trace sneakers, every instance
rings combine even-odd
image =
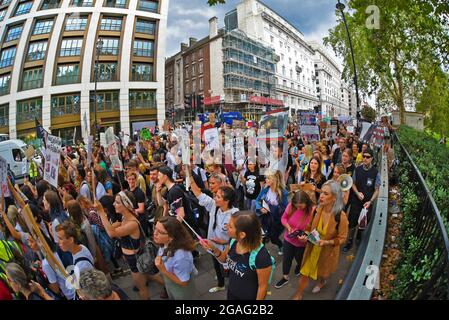
[[[326,280],[324,283],[320,283],[313,288],[312,293],[319,293],[322,288],[326,285]]]
[[[275,288],[279,289],[280,288],[287,284],[289,281],[290,280],[286,279],[283,277],[281,280],[276,283]]]
[[[283,254],[282,248],[279,248],[278,255],[280,256],[284,255]]]
[[[209,293],[215,293],[220,291],[224,291],[225,289],[224,285],[223,287],[220,287],[216,286],[218,287],[214,287],[210,289],[209,288]]]
[[[301,267],[302,266],[298,265],[295,267],[294,275],[298,277],[300,275],[300,271]]]

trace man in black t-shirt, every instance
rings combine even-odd
[[[144,193],[137,185],[137,172],[128,172],[127,177],[127,181],[129,185],[129,189],[133,194],[137,204],[137,208],[135,208],[135,213],[146,235],[148,236],[148,223],[147,214],[145,210],[145,203],[146,197]]]

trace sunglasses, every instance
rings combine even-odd
[[[363,155],[362,157],[366,159],[370,159],[372,157],[368,155]]]

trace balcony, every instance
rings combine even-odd
[[[133,51],[134,56],[145,57],[150,57],[152,58],[154,54],[154,51],[151,49],[138,49],[134,48]]]
[[[11,58],[4,59],[0,61],[0,68],[5,68],[13,65],[14,63],[15,57],[11,57]]]
[[[32,89],[41,88],[43,83],[42,79],[37,79],[35,80],[23,81],[22,86],[22,90],[28,90]]]
[[[9,86],[3,86],[1,87],[0,88],[0,96],[2,96],[8,94],[9,94]]]
[[[141,74],[133,73],[131,79],[133,81],[154,81],[153,78],[152,74]]]
[[[287,92],[292,94],[301,96],[306,98],[315,100],[315,96],[313,94],[298,90],[284,85],[277,84],[276,86],[276,90],[284,92]]]
[[[146,11],[156,13],[158,12],[158,8],[159,4],[157,1],[150,1],[140,0],[138,6],[138,10]]]
[[[34,110],[34,112],[18,113],[17,114],[17,123],[21,123],[29,121],[34,121],[36,117],[37,118],[40,119],[41,117],[41,109],[37,109],[39,110]]]
[[[126,1],[119,1],[121,0],[115,1],[108,0],[104,3],[104,7],[122,8],[126,8]]]
[[[56,78],[56,85],[61,85],[77,83],[78,81],[78,74],[74,75],[66,76],[61,76]]]
[[[130,100],[129,103],[130,108],[135,109],[155,109],[156,107],[156,102],[155,100],[151,100],[143,101],[142,100],[138,101],[134,101]]]
[[[4,116],[6,117],[0,117],[0,127],[5,127],[9,125],[9,121],[8,117]]]

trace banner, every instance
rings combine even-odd
[[[43,141],[43,146],[46,148],[48,133],[43,127],[37,119],[36,117],[35,119],[36,133],[37,137]]]
[[[288,122],[288,112],[284,112],[276,112],[263,115],[259,123],[259,127],[262,131],[265,130],[270,135],[267,137],[262,135],[258,138],[277,138],[284,137],[284,133],[287,128]],[[270,130],[273,130],[274,134],[270,133]]]
[[[382,146],[384,142],[385,132],[384,127],[380,126],[376,126],[376,127],[373,132],[371,139],[371,141],[375,146],[380,147]]]
[[[182,163],[187,165],[190,164],[190,137],[188,132],[184,129],[177,129],[176,132],[180,146],[182,154]]]
[[[205,145],[207,146],[204,148],[208,151],[215,149],[219,149],[220,147],[219,140],[219,136],[218,129],[216,128],[211,128],[204,131]]]
[[[362,122],[361,125],[361,131],[360,138],[361,136],[361,141],[364,142],[368,143],[370,141],[376,126],[368,122]]]
[[[105,138],[107,145],[107,150],[106,154],[110,157],[112,168],[117,171],[122,171],[123,169],[123,165],[119,157],[119,151],[117,142],[114,133],[113,127],[109,127],[106,131],[105,134]]]
[[[58,188],[58,179],[60,156],[62,142],[61,138],[52,135],[48,135],[47,140],[47,147],[45,153],[45,162],[44,179],[49,183],[56,188]]]
[[[88,136],[87,153],[87,158],[89,167],[92,163],[92,159],[93,145],[93,136]]]
[[[10,197],[11,195],[8,187],[7,178],[7,174],[8,166],[7,162],[4,158],[0,156],[0,182],[1,186],[0,191],[0,199],[2,195],[5,197]]]
[[[300,128],[301,135],[307,139],[309,141],[319,141],[320,139],[320,130],[318,126],[316,125],[301,125]]]

